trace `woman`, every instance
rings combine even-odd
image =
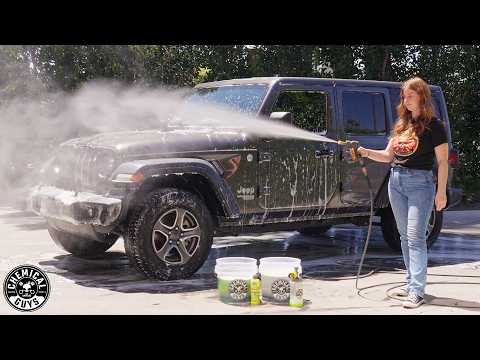
[[[361,156],[380,162],[390,162],[392,167],[388,187],[388,191],[390,202],[400,235],[402,251],[407,273],[407,286],[399,290],[395,295],[407,297],[402,306],[406,308],[415,308],[423,304],[427,273],[427,254],[426,231],[429,218],[434,204],[438,212],[444,209],[447,203],[446,190],[448,171],[448,146],[446,132],[442,122],[434,116],[431,94],[428,84],[422,79],[415,77],[405,82],[402,86],[400,94],[400,103],[397,107],[398,119],[391,133],[389,142],[385,150],[375,150],[359,147],[358,151]],[[436,193],[432,170],[435,156],[438,164],[438,183]]]

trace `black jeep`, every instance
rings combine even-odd
[[[294,138],[257,136],[245,130],[229,129],[227,119],[223,129],[176,127],[166,130],[107,133],[66,141],[45,169],[46,180],[35,189],[31,198],[33,211],[47,219],[49,232],[56,243],[75,256],[87,258],[98,256],[111,247],[120,236],[124,236],[126,253],[134,267],[150,278],[169,280],[189,277],[199,269],[208,256],[214,236],[283,230],[295,230],[309,234],[321,234],[336,224],[351,223],[363,226],[368,223],[370,213],[369,190],[358,163],[349,158],[345,147],[332,143]],[[385,149],[395,117],[401,83],[334,79],[270,77],[232,80],[207,83],[196,86],[189,98],[225,105],[235,110],[264,118],[287,121],[300,128],[337,140],[357,140],[363,146],[376,149]],[[374,194],[375,215],[380,216],[384,239],[395,250],[400,250],[400,239],[389,203],[386,184],[390,165],[366,160]],[[437,116],[445,123],[449,139],[452,166],[454,159],[447,108],[441,89],[437,86],[431,86]],[[428,234],[429,247],[437,239],[442,226],[442,213],[432,209]],[[448,208],[461,201],[462,191],[448,186]],[[449,184],[452,177],[450,165]]]

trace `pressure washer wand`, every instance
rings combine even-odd
[[[361,155],[357,152],[359,145],[359,141],[353,141],[349,140],[343,141],[339,140],[336,142],[340,145],[348,146],[353,161],[359,161],[363,175],[364,175],[367,182],[369,191],[370,199],[370,216],[367,237],[365,243],[358,270],[356,278],[355,286],[356,290],[360,290],[358,287],[358,283],[359,277],[361,272],[368,247],[369,240],[371,235],[372,222],[373,218],[373,192],[366,165]]]

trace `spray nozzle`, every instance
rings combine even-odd
[[[344,145],[350,153],[351,155],[351,159],[354,161],[358,160],[357,159],[357,150],[359,146],[359,142],[355,140],[347,140],[341,141],[343,140],[339,140],[336,142],[340,145]]]
[[[355,140],[339,140],[336,142],[340,145],[345,145],[358,144],[359,142]]]

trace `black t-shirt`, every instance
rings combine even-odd
[[[391,167],[400,166],[413,169],[432,170],[435,156],[434,148],[439,145],[447,142],[447,134],[443,123],[436,118],[433,118],[429,124],[425,128],[425,130],[422,135],[418,137],[412,129],[408,129],[398,136],[394,136],[392,145],[394,153],[394,158]]]

